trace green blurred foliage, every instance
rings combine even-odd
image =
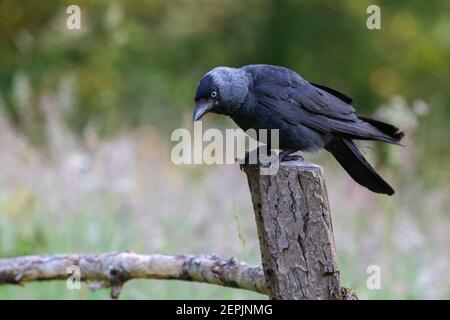
[[[448,1],[284,1],[266,0],[233,1],[229,0],[201,1],[147,1],[140,0],[132,2],[106,1],[76,1],[82,12],[82,30],[67,30],[65,23],[67,16],[65,9],[72,1],[1,1],[0,6],[0,86],[5,105],[12,117],[20,124],[24,114],[39,122],[39,111],[37,107],[41,93],[45,91],[59,92],[64,83],[70,83],[74,101],[65,116],[74,129],[81,130],[90,124],[107,134],[116,132],[119,127],[151,123],[161,126],[178,124],[181,118],[179,110],[190,110],[193,93],[200,77],[211,68],[218,65],[238,66],[253,63],[266,63],[284,65],[296,70],[308,79],[334,87],[353,96],[359,111],[367,113],[394,94],[401,94],[409,99],[420,98],[434,103],[431,107],[443,109],[442,127],[448,124],[449,111],[450,5]],[[367,6],[376,2],[381,8],[382,30],[366,29]],[[25,78],[30,87],[28,97],[31,101],[23,111],[14,92],[20,77]]]

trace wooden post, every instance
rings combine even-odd
[[[270,299],[341,299],[341,292],[333,231],[327,192],[321,167],[316,165],[301,161],[281,162],[278,171],[275,175],[261,175],[260,167],[256,165],[243,165],[248,181],[253,203],[259,238],[263,267]]]

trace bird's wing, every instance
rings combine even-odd
[[[358,118],[353,107],[349,104],[350,98],[332,89],[323,86],[311,84],[295,72],[287,68],[267,65],[251,65],[243,68],[252,75],[253,89],[258,106],[269,109],[279,115],[285,121],[294,125],[304,125],[320,132],[344,136],[357,139],[373,139],[392,142],[392,137],[385,134],[369,123]]]
[[[329,93],[338,98],[346,103],[351,105],[353,103],[353,99],[342,93],[334,89],[327,87],[326,86],[310,82],[310,84],[311,84],[316,87]]]
[[[243,68],[252,74],[254,89],[258,94],[272,98],[278,101],[288,101],[313,113],[336,119],[354,120],[356,117],[354,108],[349,104],[353,100],[345,95],[333,89],[320,85],[310,83],[304,79],[297,73],[289,69],[283,67],[267,65],[251,65]]]

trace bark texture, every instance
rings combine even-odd
[[[133,279],[174,279],[201,282],[249,290],[264,294],[267,293],[262,267],[253,267],[234,258],[224,260],[215,255],[142,255],[131,252],[113,252],[101,254],[65,254],[46,256],[28,256],[13,258],[0,259],[0,284],[22,284],[29,281],[62,280],[68,279],[74,270],[73,266],[79,267],[80,281],[90,281],[92,289],[111,287],[111,295],[114,299],[119,297],[123,284],[127,281]]]
[[[333,230],[327,192],[321,167],[316,165],[301,161],[281,162],[278,171],[275,175],[262,175],[260,166],[254,165],[244,165],[243,168],[247,176],[253,203],[259,237],[263,266],[270,299],[342,299]]]

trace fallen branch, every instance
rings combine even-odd
[[[47,256],[28,256],[0,259],[0,285],[9,284],[21,285],[28,281],[67,280],[74,271],[74,267],[79,270],[80,280],[90,282],[91,289],[111,287],[111,298],[118,298],[124,283],[132,279],[172,279],[201,282],[236,288],[244,289],[264,294],[268,294],[262,268],[251,266],[234,258],[223,260],[215,255],[142,255],[131,252],[114,252],[101,254],[63,254]]]

